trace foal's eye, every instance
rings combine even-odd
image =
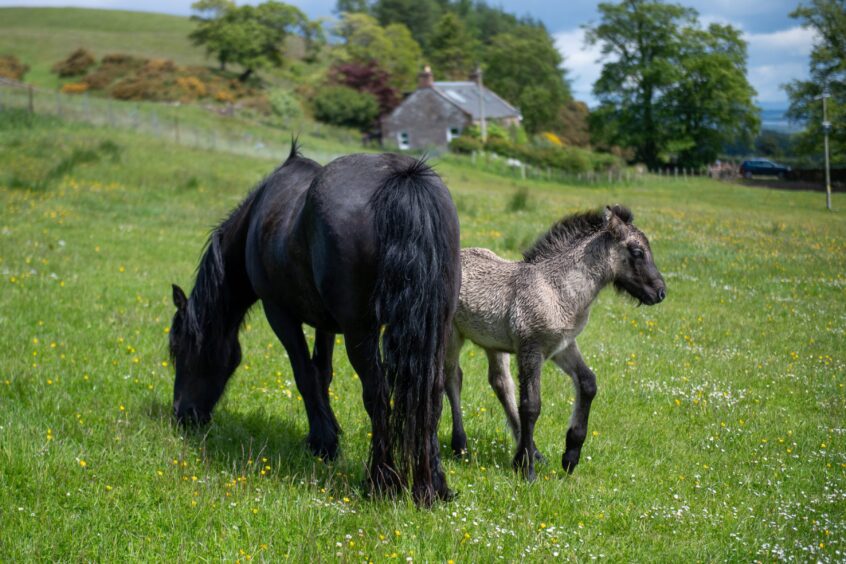
[[[638,247],[630,247],[630,252],[634,259],[635,258],[641,258],[645,255],[642,249]]]

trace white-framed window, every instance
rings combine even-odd
[[[408,132],[402,131],[397,134],[398,149],[402,150],[406,150],[410,148],[410,138]]]
[[[448,127],[446,133],[447,144],[454,139],[460,136],[462,130],[458,127]]]

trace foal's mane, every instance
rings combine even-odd
[[[263,180],[216,226],[211,230],[203,250],[202,257],[197,267],[195,284],[186,308],[184,319],[187,341],[184,345],[200,350],[203,341],[218,343],[228,328],[226,323],[219,322],[230,314],[233,304],[233,292],[223,291],[227,283],[225,257],[230,255],[233,245],[242,243],[238,235],[243,233],[247,226],[253,205],[264,190],[273,176],[287,165],[302,157],[297,139],[292,138],[290,151],[285,161]]]
[[[602,209],[576,213],[564,217],[554,224],[547,232],[540,236],[532,246],[523,252],[524,261],[531,263],[567,250],[573,246],[576,242],[597,233],[606,226],[605,215],[605,208]],[[615,205],[609,209],[624,223],[631,223],[633,216],[629,209],[620,205]]]

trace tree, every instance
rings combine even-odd
[[[846,0],[810,0],[809,4],[801,4],[790,16],[800,20],[803,26],[815,30],[817,37],[810,59],[810,79],[806,81],[795,80],[785,86],[790,102],[788,117],[806,122],[806,130],[798,136],[797,149],[800,153],[823,160],[822,102],[819,98],[826,87],[830,96],[827,101],[828,118],[832,125],[830,133],[830,151],[833,164],[846,164]]]
[[[356,62],[340,63],[330,69],[329,76],[331,82],[349,87],[359,92],[371,94],[379,103],[379,115],[385,115],[393,110],[398,104],[401,98],[398,91],[390,85],[388,73],[379,67],[375,60],[365,64]]]
[[[345,86],[328,86],[320,90],[313,100],[314,112],[316,118],[321,121],[341,126],[357,128],[364,131],[372,127],[379,111],[379,107],[375,98],[367,93],[362,93]]]
[[[551,38],[543,29],[541,34],[536,28],[524,28],[517,34],[506,33],[496,36],[484,52],[485,71],[484,78],[485,85],[511,103],[519,107],[523,116],[526,129],[531,133],[556,125],[561,106],[571,98],[569,86],[565,80],[565,71],[562,66],[563,61]]]
[[[468,32],[462,20],[454,13],[447,11],[438,21],[430,37],[429,44],[428,58],[436,75],[451,79],[465,80],[478,61],[477,48],[477,42]]]
[[[406,27],[401,24],[391,24],[384,28],[371,16],[360,13],[344,13],[336,32],[343,40],[343,47],[338,54],[339,62],[353,62],[365,65],[375,62],[388,73],[391,86],[402,92],[413,89],[422,59],[422,51]]]
[[[403,25],[410,30],[412,36],[423,49],[427,49],[429,36],[441,12],[441,7],[438,0],[376,0],[372,6],[372,12],[383,26],[398,23]]]
[[[684,71],[675,84],[668,88],[661,105],[661,122],[666,124],[671,137],[662,156],[667,159],[672,155],[681,164],[700,166],[714,161],[727,142],[751,142],[760,127],[759,111],[752,101],[755,92],[746,79],[746,45],[737,29],[727,25],[711,24],[707,30],[689,30],[689,41],[681,50],[680,65]]]
[[[758,121],[752,99],[754,92],[746,78],[746,48],[737,31],[730,26],[712,26],[706,31],[699,27],[697,11],[674,4],[665,4],[659,0],[624,0],[618,4],[600,3],[601,22],[596,27],[588,27],[586,36],[588,44],[600,44],[605,63],[593,90],[601,104],[591,117],[591,134],[605,146],[615,145],[634,148],[636,160],[653,167],[673,159],[680,164],[695,165],[703,164],[714,157],[722,144],[739,135],[751,135],[757,129]]]
[[[283,59],[282,50],[286,36],[298,30],[308,39],[313,39],[316,32],[302,12],[293,6],[271,0],[257,6],[237,6],[225,0],[201,0],[192,6],[202,14],[194,17],[198,22],[198,26],[189,36],[196,45],[204,45],[208,54],[216,57],[223,71],[228,63],[239,63],[244,69],[239,78],[245,82],[256,70],[269,66],[281,66]]]

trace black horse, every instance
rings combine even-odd
[[[308,445],[315,454],[330,459],[337,455],[339,427],[330,405],[328,391],[332,376],[332,356],[335,334],[344,333],[347,353],[362,382],[364,405],[371,419],[372,431],[368,483],[375,492],[392,493],[406,484],[409,471],[413,477],[412,494],[416,502],[423,505],[451,496],[440,464],[437,425],[441,414],[445,347],[457,303],[460,281],[459,226],[455,207],[443,182],[423,161],[392,154],[344,156],[324,166],[301,156],[294,142],[288,159],[257,187],[211,234],[189,299],[178,286],[172,286],[176,310],[170,334],[170,347],[175,366],[174,413],[179,422],[205,423],[242,357],[237,333],[248,309],[260,299],[267,319],[287,351],[309,421]],[[304,323],[316,328],[314,350],[310,353],[301,328]]]

